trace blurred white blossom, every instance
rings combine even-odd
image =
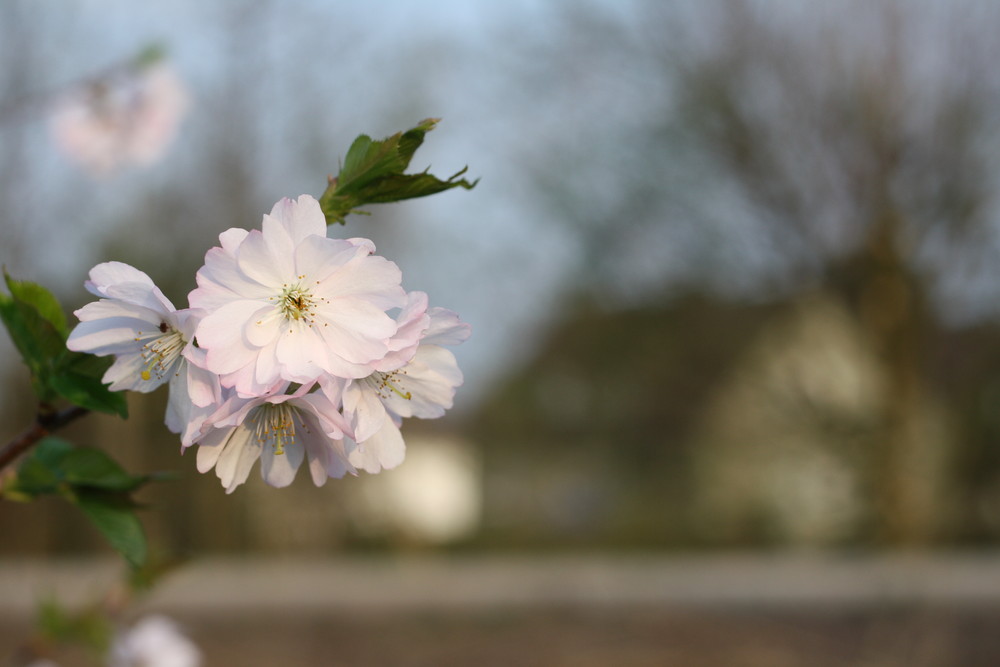
[[[108,663],[110,667],[198,667],[202,662],[202,655],[198,648],[183,634],[172,620],[163,616],[155,615],[144,618],[129,630],[116,637],[109,654]]]
[[[180,122],[189,106],[189,96],[182,82],[172,68],[162,62],[146,66],[136,67],[80,86],[58,101],[52,113],[51,126],[54,139],[69,158],[96,174],[104,175],[128,165],[149,165],[161,157],[175,136]]]

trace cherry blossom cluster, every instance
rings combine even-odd
[[[189,105],[189,98],[186,88],[173,69],[163,62],[148,65],[126,68],[114,74],[74,88],[59,99],[52,110],[51,129],[55,141],[68,157],[96,175],[107,175],[122,167],[132,165],[150,165],[164,153],[176,134]]]
[[[80,321],[68,338],[69,349],[116,358],[102,379],[114,390],[148,392],[168,383],[167,428],[180,435],[182,450],[197,445],[197,467],[202,473],[214,468],[228,494],[245,481],[258,458],[264,480],[277,488],[290,484],[304,461],[316,486],[360,469],[373,473],[399,465],[406,452],[400,429],[404,417],[433,418],[443,416],[463,378],[453,355],[446,347],[468,339],[470,327],[449,310],[429,307],[426,293],[404,291],[400,269],[392,262],[377,255],[371,240],[327,238],[325,216],[315,198],[304,194],[296,200],[282,199],[263,220],[261,230],[230,229],[219,235],[220,245],[207,252],[186,309],[177,310],[145,273],[117,261],[94,266],[85,287],[100,299],[75,311]]]

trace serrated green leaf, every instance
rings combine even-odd
[[[338,184],[337,189],[342,196],[351,193],[374,179],[393,173],[401,172],[406,165],[399,155],[398,146],[399,134],[381,141],[374,141],[366,135],[359,136],[352,144],[345,158],[344,164],[337,179]]]
[[[404,163],[402,169],[405,170],[408,166],[416,150],[422,145],[425,135],[434,129],[439,121],[439,119],[430,118],[422,121],[415,127],[403,133],[399,141],[398,148],[398,152]]]
[[[25,281],[14,280],[10,275],[4,272],[4,276],[7,287],[14,299],[28,305],[36,310],[42,318],[52,324],[55,329],[65,338],[68,334],[67,324],[65,314],[60,303],[54,295],[44,287],[36,283]]]
[[[468,189],[474,188],[477,182],[470,182],[465,179],[453,180],[465,173],[465,168],[445,182],[425,172],[420,174],[410,175],[395,175],[384,178],[363,191],[362,196],[367,203],[384,203],[398,201],[431,195],[457,187]]]
[[[79,488],[75,502],[114,548],[134,567],[141,567],[145,560],[147,551],[145,535],[140,522],[135,513],[133,504],[120,494]]]
[[[456,187],[473,188],[477,182],[457,178],[464,173],[465,169],[446,180],[441,180],[427,172],[409,175],[403,173],[408,167],[415,152],[423,142],[426,133],[434,129],[438,119],[427,119],[405,132],[397,133],[380,141],[374,141],[366,135],[359,136],[352,144],[339,175],[330,181],[330,185],[319,200],[328,224],[345,223],[347,214],[363,212],[357,209],[367,204],[387,203],[431,195]]]

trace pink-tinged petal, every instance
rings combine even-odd
[[[310,235],[326,236],[326,220],[318,201],[308,194],[303,194],[295,201],[288,198],[284,198],[275,204],[270,214],[284,225],[293,242],[297,244]]]
[[[198,364],[191,363],[190,358],[194,356],[204,358],[203,350],[192,348],[184,354],[189,361],[186,380],[187,384],[187,393],[193,403],[200,407],[205,407],[222,402],[222,390],[218,375],[205,369]]]
[[[280,360],[282,369],[281,374],[284,378],[299,382],[306,382],[314,380],[323,374],[323,369],[318,365],[326,358],[327,354],[323,340],[319,334],[307,325],[296,323],[281,333],[277,342],[276,349],[276,358]]]
[[[154,326],[150,323],[132,318],[110,318],[101,320],[82,322],[73,329],[67,341],[67,346],[70,350],[90,353],[99,356],[127,354],[131,353],[138,354],[142,348],[142,342],[135,340],[141,336],[140,327],[148,331]]]
[[[250,232],[241,228],[230,228],[219,235],[221,250],[235,259],[235,255],[238,247]]]
[[[303,443],[309,462],[310,474],[315,485],[322,486],[328,477],[341,478],[347,473],[356,474],[355,468],[350,463],[344,450],[343,441],[326,438],[318,430],[313,429],[302,438]]]
[[[373,255],[376,251],[376,247],[373,241],[369,239],[360,237],[354,237],[347,239],[347,242],[359,248],[367,255]]]
[[[252,436],[251,432],[243,426],[234,428],[229,438],[223,446],[224,448],[215,465],[216,474],[225,488],[227,494],[232,493],[236,487],[245,482],[254,464],[261,455],[261,446]]]
[[[377,473],[384,469],[391,469],[402,463],[405,457],[405,444],[399,428],[390,420],[386,420],[384,426],[375,434],[363,442],[358,443],[358,447],[350,453],[349,460],[353,465],[370,473]]]
[[[224,444],[230,434],[226,433],[224,437],[220,434],[221,442],[214,445],[208,445],[203,442],[198,442],[199,446],[196,455],[196,469],[201,473],[205,473],[212,469],[216,464],[224,448]]]
[[[170,313],[175,310],[174,306],[160,290],[154,286],[152,288],[142,283],[121,283],[108,286],[105,290],[107,297],[140,306],[162,314]]]
[[[428,345],[456,345],[468,339],[471,334],[471,326],[460,320],[457,313],[443,308],[436,307],[429,309],[430,325],[425,333],[421,343]]]
[[[409,400],[394,392],[383,392],[383,403],[389,412],[400,417],[416,417],[428,419],[441,417],[447,409],[452,407],[455,388],[462,384],[463,378],[453,354],[447,349],[437,346],[420,345],[413,361],[404,368],[401,373],[395,376],[395,384],[402,394],[409,395]]]
[[[384,372],[395,370],[403,366],[411,360],[423,335],[430,323],[430,319],[426,312],[427,306],[427,295],[422,292],[410,292],[407,305],[397,316],[397,331],[388,343],[389,351],[384,358],[373,365],[376,370]]]
[[[73,313],[83,322],[116,318],[133,318],[147,324],[143,329],[147,333],[155,332],[163,321],[167,313],[150,309],[134,304],[126,303],[115,300],[103,299],[99,301],[88,303]]]
[[[362,442],[371,437],[383,427],[384,423],[389,420],[386,410],[376,390],[369,381],[365,380],[351,382],[343,393],[344,413],[352,429],[355,441]]]
[[[273,288],[277,287],[279,294],[281,286],[293,284],[296,279],[295,268],[293,262],[293,247],[289,238],[284,233],[274,234],[268,239],[259,230],[252,230],[237,250],[237,264],[241,272],[253,280]]]
[[[303,409],[303,413],[309,415],[309,419],[315,420],[315,424],[319,426],[319,432],[336,440],[341,440],[345,435],[354,435],[345,417],[337,408],[337,404],[331,401],[325,391],[308,394],[304,394],[296,398],[296,403]]]
[[[209,250],[205,256],[205,264],[196,274],[197,287],[188,296],[190,307],[203,309],[210,312],[230,301],[241,299],[266,300],[270,296],[274,296],[277,292],[276,288],[264,285],[250,278],[240,270],[234,255],[218,246]]]
[[[423,333],[430,326],[430,318],[427,313],[428,303],[427,293],[416,291],[407,294],[407,304],[397,317],[397,331],[390,343],[390,349],[394,351],[402,350],[409,346],[414,345],[416,341],[420,339]]]
[[[359,255],[366,256],[365,252],[347,241],[340,239],[331,239],[324,236],[315,235],[304,238],[297,246],[295,250],[295,263],[298,273],[307,276],[310,289],[318,281],[322,283]]]
[[[304,459],[304,446],[298,442],[292,442],[285,446],[282,454],[276,454],[273,447],[265,447],[261,454],[261,475],[265,482],[271,486],[278,488],[286,487],[293,482],[298,468]]]
[[[139,354],[129,354],[129,355],[119,356],[102,377],[102,382],[110,385],[109,389],[113,391],[122,391],[126,390],[147,393],[153,391],[164,383],[167,378],[161,378],[154,375],[150,380],[142,380],[141,373],[147,365]]]
[[[357,256],[344,266],[322,280],[315,290],[318,295],[330,300],[352,297],[364,300],[383,310],[405,307],[407,300],[406,291],[400,286],[402,275],[396,264],[378,256]]]
[[[254,382],[252,386],[244,384],[237,386],[237,390],[243,393],[249,393],[260,394],[263,389],[273,385],[281,378],[280,369],[276,353],[277,341],[260,349],[256,359],[255,372],[253,378]]]
[[[147,274],[127,264],[115,261],[98,264],[89,271],[90,280],[85,282],[85,288],[93,294],[99,297],[103,297],[107,295],[105,290],[110,286],[122,283],[140,283],[152,288],[156,286]]]
[[[346,385],[351,380],[327,375],[320,378],[319,382],[322,394],[333,406],[334,411],[341,404]]]
[[[165,424],[170,431],[177,434],[181,433],[187,424],[194,406],[187,391],[187,363],[182,363],[182,367],[169,378],[168,386],[169,390],[168,397],[168,402],[165,415]]]
[[[276,307],[270,304],[260,306],[258,301],[259,307],[250,314],[246,321],[244,332],[245,339],[251,346],[262,347],[275,343],[284,330],[284,319]]]
[[[311,479],[316,487],[323,487],[329,477],[327,473],[327,467],[329,455],[327,448],[321,442],[318,447],[309,447],[307,444],[308,466]]]
[[[233,322],[244,322],[260,309],[259,302],[243,300],[228,303],[204,318],[199,324],[196,335],[199,346],[206,350],[206,365],[209,370],[221,375],[237,371],[253,361],[257,350],[248,344],[243,335],[242,327],[232,326]]]
[[[327,346],[328,357],[323,364],[326,371],[337,377],[346,378],[354,378],[367,377],[373,370],[370,360],[377,360],[386,354],[386,346],[384,342],[357,338],[352,330],[328,323],[323,328],[319,330]]]
[[[189,342],[189,347],[193,348],[190,342],[194,340],[197,327],[200,322],[208,312],[200,309],[189,308],[167,313],[168,323],[171,327],[180,332],[185,341]]]

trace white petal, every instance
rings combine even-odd
[[[389,420],[385,407],[374,388],[367,381],[356,381],[349,384],[343,393],[344,413],[353,431],[355,440],[359,442],[367,440],[383,427],[384,422]]]
[[[237,263],[241,272],[250,278],[279,292],[283,285],[294,283],[296,278],[293,260],[293,247],[290,240],[283,230],[266,238],[262,232],[253,229],[240,246],[237,252]]]
[[[261,474],[266,483],[277,488],[286,487],[293,482],[297,471],[304,458],[304,445],[297,441],[285,445],[283,454],[275,454],[273,447],[265,447],[261,455]]]
[[[349,459],[352,464],[370,473],[377,473],[384,469],[390,469],[399,465],[405,459],[405,444],[399,428],[390,420],[385,420],[383,427],[374,435],[363,442],[358,443],[358,447],[350,453]]]
[[[228,493],[232,493],[236,487],[245,482],[254,464],[261,454],[261,448],[248,429],[241,426],[234,429],[221,454],[215,466],[217,475]]]
[[[85,287],[95,295],[101,297],[106,296],[105,289],[109,286],[125,282],[143,283],[153,289],[154,284],[147,274],[127,264],[115,261],[98,264],[89,271],[90,280],[85,283]]]
[[[303,194],[295,201],[288,198],[284,198],[275,204],[270,214],[283,224],[294,243],[298,244],[306,237],[310,235],[326,236],[326,220],[318,201],[308,194]]]
[[[430,345],[456,345],[468,339],[471,334],[471,326],[460,320],[458,315],[452,311],[437,307],[427,310],[430,317],[430,325],[420,343]]]

